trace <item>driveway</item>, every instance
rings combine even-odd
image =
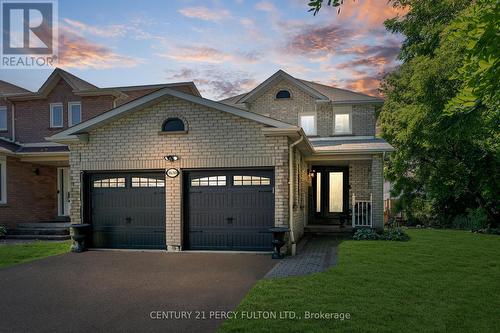
[[[270,255],[253,254],[179,253],[108,251],[90,251],[84,253],[59,255],[12,267],[0,269],[0,311],[2,315],[1,330],[5,332],[89,332],[93,331],[120,332],[149,332],[153,331],[170,332],[213,332],[222,323],[222,319],[210,318],[210,311],[226,311],[233,310],[251,287],[269,271],[276,262],[270,259]],[[166,319],[170,311],[193,311],[190,319]],[[206,319],[195,319],[196,311],[205,311]]]

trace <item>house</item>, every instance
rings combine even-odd
[[[92,247],[166,248],[170,251],[189,250],[270,250],[270,236],[268,229],[272,226],[288,226],[292,251],[306,228],[344,225],[348,228],[362,226],[383,229],[383,155],[393,149],[386,141],[375,137],[376,108],[383,102],[379,98],[298,79],[280,70],[249,92],[217,102],[201,97],[194,85],[183,83],[160,87],[133,99],[112,95],[111,100],[116,102],[104,112],[96,112],[93,117],[82,117],[83,121],[52,135],[44,134],[50,146],[64,147],[70,168],[66,187],[69,191],[68,209],[72,223],[90,223],[92,227]],[[94,94],[104,93],[102,89],[92,88]],[[87,109],[82,101],[82,110]],[[22,144],[15,141],[7,144]]]
[[[200,96],[193,83],[168,84],[132,87],[99,88],[61,69],[56,69],[35,93],[0,80],[0,223],[12,229],[20,223],[38,222],[69,221],[70,202],[69,161],[69,151],[67,145],[50,142],[45,139],[59,132],[129,101],[164,87],[168,87]]]

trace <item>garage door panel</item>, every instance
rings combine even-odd
[[[149,249],[156,248],[160,249],[165,248],[165,198],[164,177],[163,173],[126,173],[108,174],[91,174],[91,218],[93,233],[92,243],[94,247],[113,248],[139,248]]]
[[[206,250],[271,250],[271,236],[268,229],[274,225],[274,211],[273,170],[227,170],[225,171],[199,171],[186,173],[187,200],[186,239],[187,247],[191,249]],[[225,182],[221,183],[211,182],[214,177],[224,177]]]

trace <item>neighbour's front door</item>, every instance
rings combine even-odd
[[[314,201],[315,217],[318,222],[331,223],[340,222],[341,217],[345,217],[348,212],[349,192],[349,171],[348,167],[314,167],[315,172],[313,181]]]
[[[69,172],[69,168],[66,167],[62,168],[57,168],[57,182],[58,212],[58,216],[69,216],[70,204],[70,189]]]

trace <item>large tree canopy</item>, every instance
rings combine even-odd
[[[499,10],[497,1],[480,0],[476,1],[448,0],[429,1],[425,0],[393,1],[398,5],[409,5],[410,10],[404,18],[389,20],[385,23],[389,30],[402,33],[405,38],[400,57],[404,61],[398,70],[386,76],[382,86],[386,99],[380,118],[383,135],[398,150],[390,156],[387,172],[388,178],[394,182],[394,193],[401,196],[401,203],[412,219],[422,222],[434,221],[441,222],[449,221],[458,215],[482,213],[486,216],[490,224],[497,227],[500,219],[500,121],[499,98]]]

